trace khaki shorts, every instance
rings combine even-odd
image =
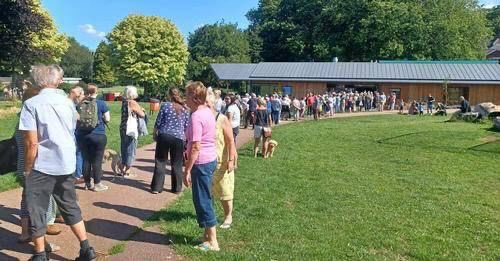
[[[225,169],[219,169],[215,171],[212,180],[212,195],[215,199],[224,200],[224,201],[229,200],[233,200],[234,196],[234,170],[229,172]]]

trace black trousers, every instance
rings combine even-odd
[[[155,156],[155,162],[154,175],[151,184],[151,191],[162,192],[164,185],[168,155],[170,155],[171,171],[171,176],[172,192],[182,192],[183,163],[184,141],[168,134],[159,134],[157,140]]]
[[[94,184],[98,184],[101,182],[102,174],[102,164],[105,148],[107,143],[107,139],[106,135],[100,134],[95,134],[91,133],[83,136],[79,138],[79,145],[82,152],[83,160],[84,160],[83,167],[83,175],[84,179],[87,184],[91,182],[91,178],[95,179],[94,180]]]
[[[247,128],[249,124],[249,121],[250,123],[253,127],[254,129],[255,127],[255,111],[252,111],[248,110],[245,119],[245,123],[244,127]]]

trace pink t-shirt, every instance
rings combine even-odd
[[[207,108],[202,108],[204,109],[199,109],[193,113],[192,113],[186,133],[186,137],[188,141],[188,153],[190,153],[192,146],[193,142],[201,142],[201,149],[198,157],[195,162],[195,164],[204,164],[209,163],[216,160],[217,155],[216,152],[216,121],[211,109]]]

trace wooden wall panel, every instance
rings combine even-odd
[[[401,88],[401,95],[405,101],[417,100],[422,98],[424,101],[430,92],[435,98],[437,102],[443,102],[443,92],[441,84],[383,84],[380,89],[388,94],[392,88]],[[469,87],[469,100],[472,106],[473,105],[483,102],[492,102],[500,105],[500,84],[496,85],[468,85],[470,86],[448,84],[448,88],[459,87]]]
[[[429,92],[433,95],[437,102],[443,102],[443,95],[442,84],[379,84],[379,90],[385,92],[386,95],[390,94],[390,89],[401,89],[401,97],[405,100],[405,104],[409,101],[423,99],[425,102]],[[460,85],[460,86],[449,84],[448,87],[469,87],[469,100],[472,105],[483,102],[491,102],[500,105],[500,83],[497,85]],[[307,93],[312,92],[316,94],[321,93],[325,93],[327,90],[327,83],[323,82],[276,82],[277,85],[281,87],[286,86],[292,86],[292,95],[300,98],[305,96]]]
[[[475,105],[482,102],[491,102],[495,104],[500,105],[500,84],[498,85],[483,85],[471,86],[469,89],[469,98],[471,105]]]
[[[327,83],[321,82],[280,82],[277,84],[281,87],[287,86],[291,86],[292,88],[292,96],[295,96],[299,98],[304,97],[305,97],[307,93],[312,92],[316,94],[321,93],[325,93],[327,90]]]

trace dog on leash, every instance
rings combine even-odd
[[[115,177],[116,179],[116,176],[123,176],[121,173],[122,168],[123,170],[121,156],[118,152],[110,149],[106,149],[104,152],[103,163],[105,163],[105,161],[110,161],[111,159],[111,167],[114,174],[113,180]]]
[[[275,150],[278,145],[278,142],[275,140],[270,140],[268,144],[267,151],[265,157],[266,158],[270,158],[268,157],[272,158]]]

